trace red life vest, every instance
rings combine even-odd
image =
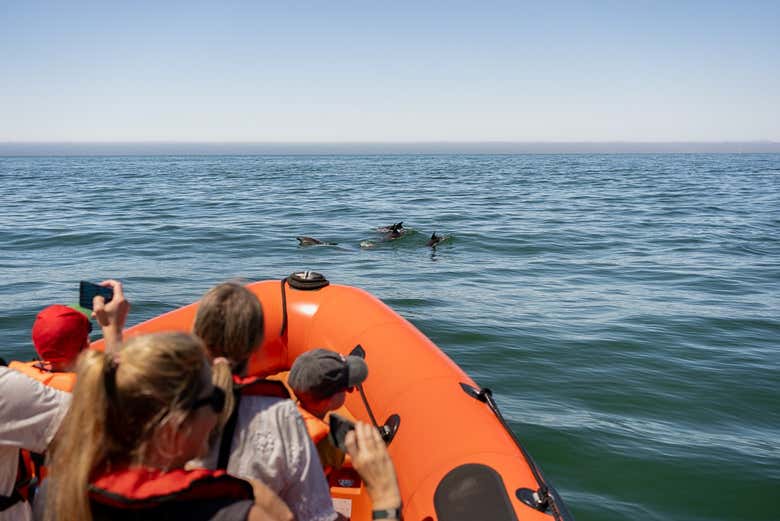
[[[120,509],[144,509],[156,507],[168,502],[178,502],[233,499],[238,500],[250,500],[254,498],[253,489],[249,482],[229,475],[221,470],[213,471],[204,469],[190,470],[178,469],[170,471],[140,467],[122,469],[98,475],[89,486],[89,497],[92,502]]]

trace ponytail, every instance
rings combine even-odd
[[[76,519],[88,521],[92,520],[87,491],[91,474],[96,465],[104,460],[108,447],[106,436],[106,420],[109,407],[105,384],[109,355],[97,351],[85,350],[79,357],[77,366],[78,378],[74,390],[71,406],[50,449],[50,475],[52,479],[46,499],[45,518],[48,521]]]
[[[77,367],[77,380],[70,409],[64,419],[50,450],[51,465],[49,486],[44,517],[45,521],[74,520],[92,521],[88,493],[89,485],[95,474],[116,466],[142,465],[155,455],[165,454],[165,442],[159,435],[164,427],[171,427],[174,432],[183,429],[191,411],[190,407],[204,387],[203,372],[208,365],[202,342],[192,335],[181,333],[159,333],[134,337],[126,342],[118,355],[87,350],[80,355]]]
[[[220,357],[213,360],[212,371],[212,381],[213,385],[223,390],[225,394],[225,405],[223,410],[218,419],[217,425],[212,433],[212,440],[218,440],[221,435],[221,432],[231,415],[235,406],[235,397],[233,383],[233,376],[229,361],[225,358]]]

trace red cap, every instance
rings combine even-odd
[[[40,358],[45,361],[57,364],[68,364],[74,361],[87,342],[90,329],[90,323],[86,315],[70,307],[57,304],[48,307],[41,311],[37,316],[32,329],[32,338],[34,346]]]

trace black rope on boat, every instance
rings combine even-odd
[[[370,419],[371,423],[378,429],[380,428],[373,414],[372,410],[370,406],[363,388],[362,384],[358,384],[357,387]]]
[[[370,419],[371,423],[378,429],[380,428],[374,416],[371,408],[366,396],[362,383],[357,385],[356,385],[365,407]],[[365,359],[366,353],[363,347],[359,343],[351,351],[348,356],[356,356]]]
[[[542,512],[550,509],[556,521],[573,521],[573,518],[566,508],[560,496],[552,486],[548,485],[540,469],[532,457],[526,450],[506,422],[495,401],[489,388],[483,388],[477,389],[461,382],[460,387],[470,396],[488,405],[503,427],[512,438],[524,457],[539,486],[538,490],[533,493],[533,505],[528,505]],[[518,498],[525,503],[529,504],[519,495],[522,489],[518,489]]]
[[[287,325],[288,319],[287,314],[286,291],[286,284],[289,277],[284,277],[286,278],[281,279],[281,290],[282,312],[282,324],[280,332],[280,337],[283,337],[287,329]]]
[[[376,420],[361,383],[356,385],[369,417],[370,421],[379,432],[386,444],[390,443],[394,437],[400,424],[400,416],[393,414],[384,425],[379,425]],[[356,356],[365,359],[366,352],[362,346],[358,343],[349,354],[349,356]]]

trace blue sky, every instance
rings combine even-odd
[[[0,10],[0,141],[570,141],[709,141],[780,140],[780,2],[459,2],[407,1],[224,2],[58,2],[6,0]]]

